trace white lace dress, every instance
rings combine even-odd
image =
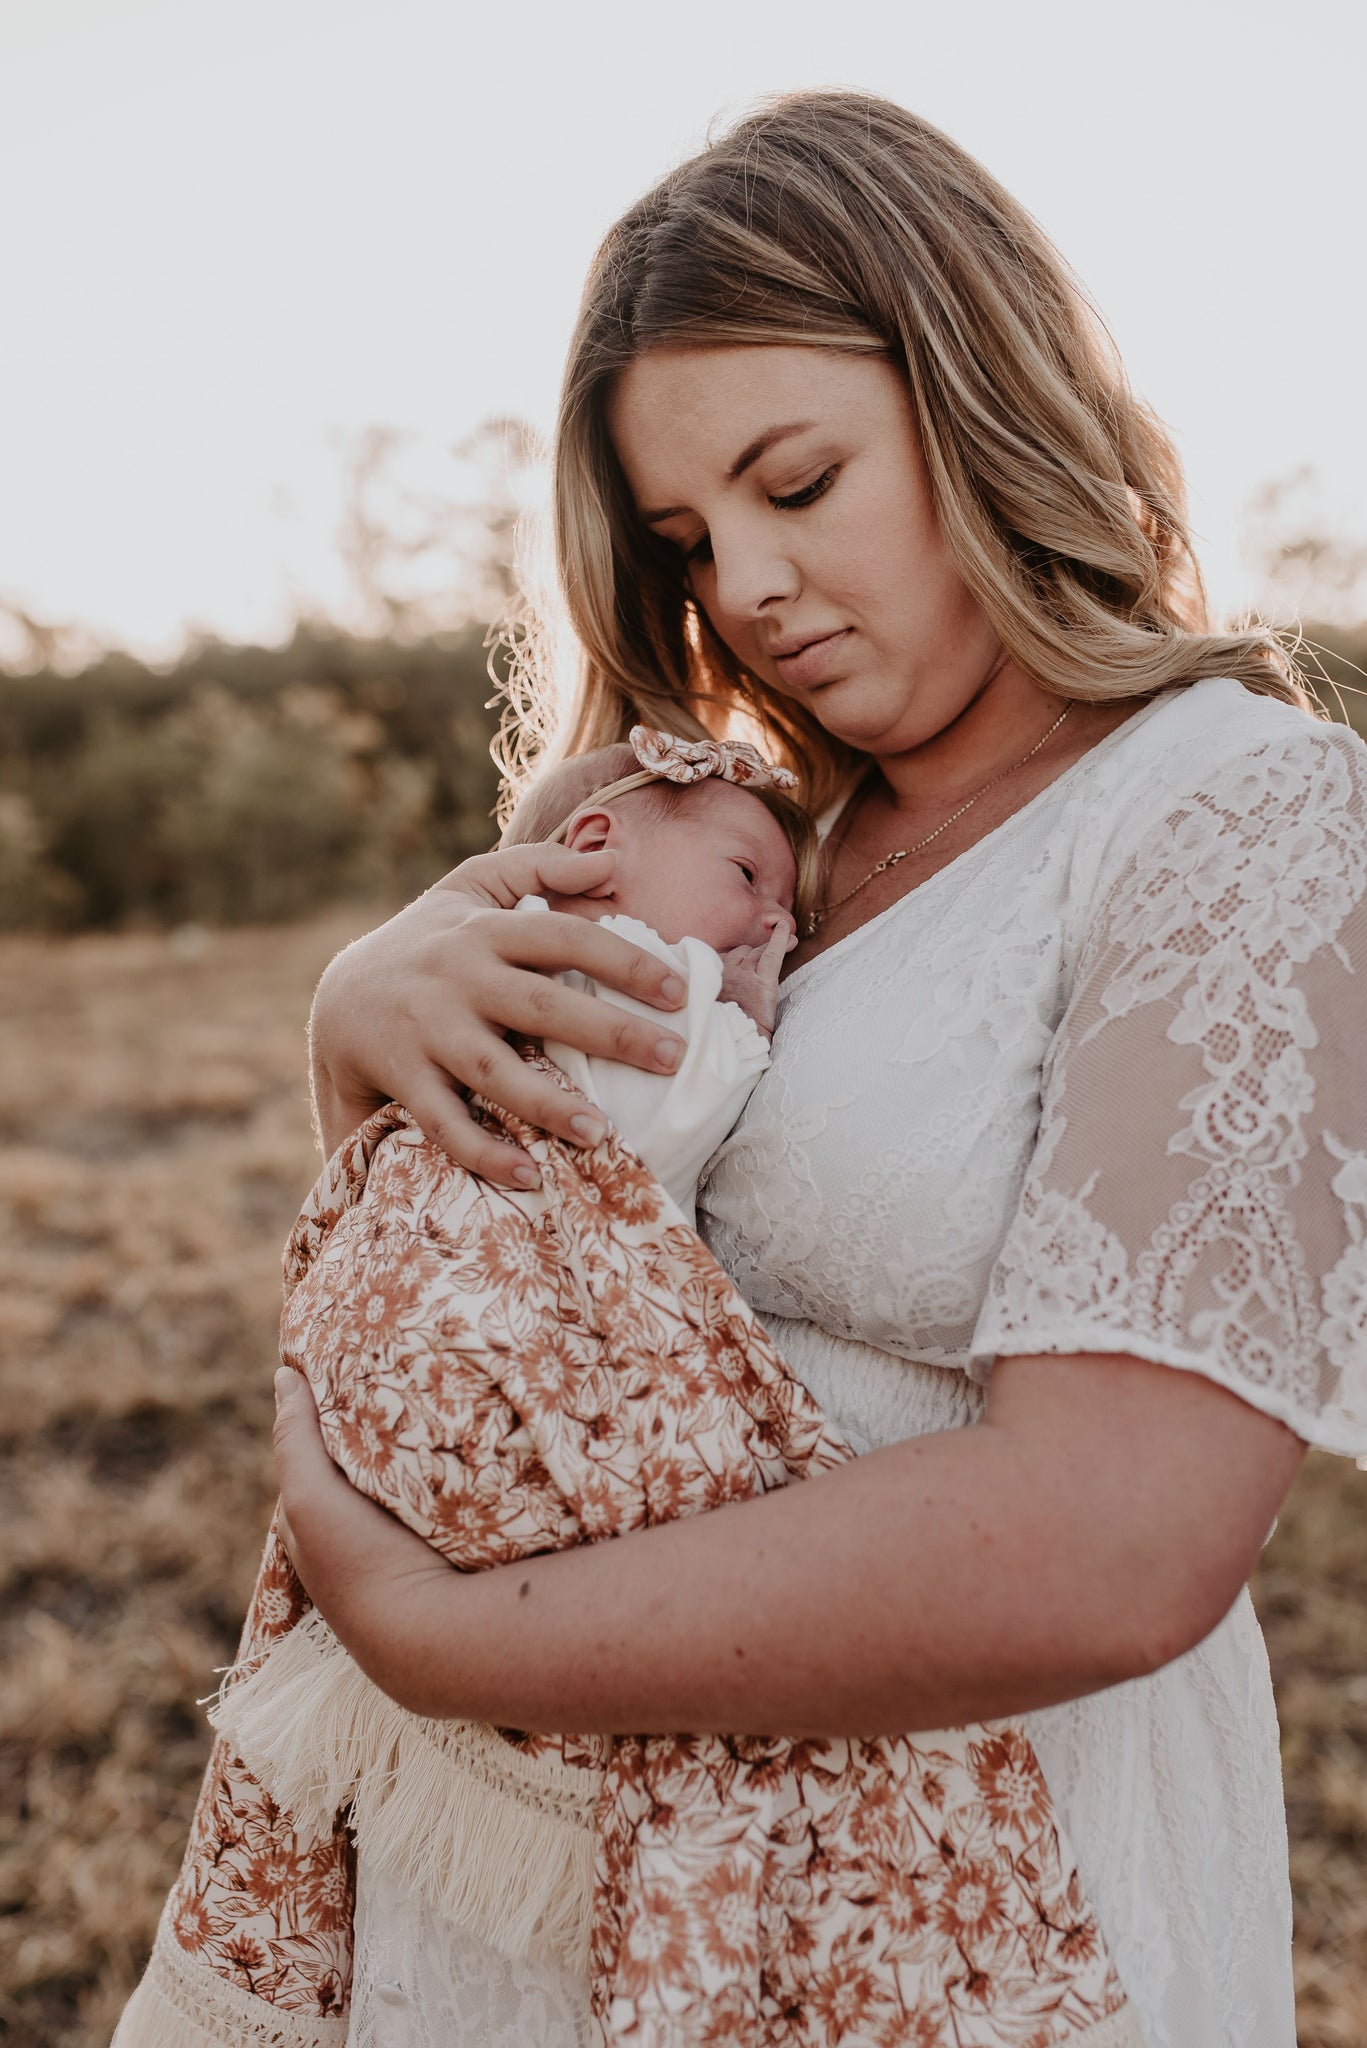
[[[860,1449],[974,1421],[996,1355],[1083,1351],[1135,1355],[1207,1375],[1323,1447],[1367,1453],[1367,1092],[1355,1067],[1367,1027],[1367,751],[1353,736],[1220,680],[1168,695],[1139,713],[979,845],[787,980],[771,1064],[703,1186],[701,1226],[797,1370]],[[1029,1717],[1029,1728],[1149,2048],[1294,2048],[1287,1852],[1275,1716],[1261,1637],[1246,1593],[1205,1643],[1153,1677]],[[585,2038],[585,1987],[542,1980],[518,1988],[503,1965],[450,1928],[417,1927],[378,1900],[358,1955],[356,2043],[574,2048]],[[412,1958],[405,2032],[377,2030],[376,1965],[385,1941]]]

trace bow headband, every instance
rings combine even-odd
[[[788,769],[771,763],[752,745],[743,741],[688,740],[639,724],[630,730],[629,743],[641,767],[638,771],[599,788],[576,807],[574,814],[660,780],[686,786],[714,776],[742,787],[792,789],[798,778]],[[553,842],[562,840],[571,821],[567,819],[551,837]]]

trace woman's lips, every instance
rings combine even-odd
[[[833,680],[839,670],[846,642],[852,629],[838,630],[811,642],[790,654],[773,657],[785,682],[803,688],[814,687]]]

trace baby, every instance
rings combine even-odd
[[[826,2048],[826,1990],[855,1959],[880,2038],[900,2039],[913,2011],[936,2040],[1067,2048],[1134,2048],[1123,1999],[1028,1740],[1016,1724],[874,1740],[531,1734],[408,1713],[374,1687],[309,1602],[273,1529],[234,1666],[211,1717],[220,1734],[147,1974],[121,2021],[116,2048],[239,2048],[248,2038],[301,2048],[389,2048],[451,2038],[535,2040],[543,2048],[674,2048],[705,2039],[720,2048]],[[529,1061],[553,1060],[617,1125],[594,1148],[570,1148],[489,1102],[475,1112],[537,1160],[542,1187],[509,1191],[457,1167],[396,1104],[376,1112],[327,1163],[286,1249],[282,1357],[310,1380],[329,1447],[345,1473],[460,1571],[475,1571],[646,1528],[835,1470],[852,1456],[691,1227],[697,1176],[767,1062],[780,968],[815,867],[811,830],[773,771],[748,746],[675,740],[637,727],[631,745],[561,764],[519,804],[501,852],[464,866],[455,885],[517,914],[587,914],[670,961],[689,981],[680,1070],[658,1077],[552,1043]],[[616,854],[612,876],[589,896],[520,902],[511,846],[548,839]],[[1000,2025],[964,2033],[968,1984],[988,1987]]]
[[[687,742],[637,725],[627,743],[572,758],[548,770],[518,802],[497,852],[457,869],[454,886],[504,906],[515,900],[505,855],[511,847],[554,840],[580,852],[611,851],[617,858],[612,878],[584,896],[521,897],[519,911],[555,910],[592,918],[675,967],[688,987],[687,1008],[667,1021],[687,1042],[677,1073],[660,1076],[550,1040],[543,1049],[581,1093],[596,1104],[693,1224],[700,1171],[735,1122],[768,1060],[781,968],[811,901],[819,859],[814,826],[786,789],[796,779],[743,743]],[[642,1001],[571,972],[562,981],[656,1023],[660,1014]]]

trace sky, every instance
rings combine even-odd
[[[622,0],[0,0],[0,239],[7,287],[0,329],[0,596],[153,654],[169,654],[188,630],[274,638],[302,605],[337,606],[343,587],[336,552],[340,448],[367,425],[388,424],[437,449],[501,413],[547,428],[582,277],[598,239],[619,212],[722,119],[766,91],[841,84],[879,91],[927,115],[979,156],[1040,219],[1090,289],[1140,390],[1176,432],[1213,595],[1231,609],[1257,594],[1240,549],[1246,510],[1259,487],[1309,464],[1325,517],[1367,535],[1367,414],[1359,385],[1367,311],[1367,136],[1359,101],[1367,28],[1361,0],[1145,0],[939,0],[685,0],[675,9]]]

